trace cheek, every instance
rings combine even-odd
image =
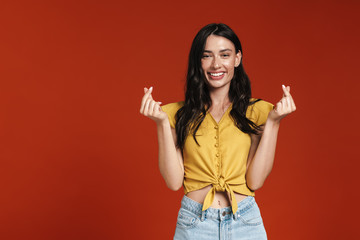
[[[209,62],[205,61],[204,60],[201,64],[201,65],[204,75],[207,75],[207,71],[211,68],[211,62],[209,65]]]
[[[208,78],[207,74],[208,68],[206,61],[202,61],[201,63],[201,67],[203,71],[203,75],[202,78],[203,76],[206,80]]]
[[[229,71],[232,70],[233,72],[235,65],[235,59],[230,59],[228,60],[223,62],[223,64]]]
[[[234,71],[235,65],[234,61],[226,61],[228,62],[224,62],[224,66],[227,70],[229,74],[233,73]]]
[[[209,61],[202,61],[201,64],[203,70],[204,70],[208,69],[210,65]]]

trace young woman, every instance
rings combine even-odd
[[[259,209],[255,199],[255,191],[260,188],[271,171],[273,165],[277,138],[281,119],[296,109],[295,104],[290,94],[290,86],[282,86],[283,96],[275,106],[264,100],[252,98],[251,93],[250,81],[243,68],[241,43],[235,33],[226,24],[209,24],[199,31],[193,41],[189,56],[185,100],[160,106],[161,102],[154,101],[151,94],[154,88],[144,88],[144,94],[141,104],[140,113],[156,121],[159,147],[159,165],[160,171],[168,187],[175,191],[183,186],[185,192],[178,215],[174,239],[194,239],[198,240],[227,239],[268,239]]]

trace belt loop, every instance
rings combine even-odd
[[[240,211],[238,211],[234,214],[233,213],[233,218],[236,222],[237,221],[240,215]]]
[[[201,220],[202,223],[205,219],[206,211],[208,210],[203,210],[205,211],[202,211],[201,217],[200,221]]]

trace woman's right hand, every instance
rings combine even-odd
[[[144,93],[145,93],[142,99],[140,111],[141,114],[148,117],[153,120],[158,124],[159,124],[165,121],[169,121],[166,113],[162,111],[161,107],[160,106],[161,102],[157,102],[153,99],[151,94],[154,87],[150,87],[150,89],[144,88]]]

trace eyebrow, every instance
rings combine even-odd
[[[220,52],[231,51],[233,50],[230,49],[222,49],[224,50],[220,50]],[[209,50],[204,50],[204,52],[211,53],[213,52]]]

